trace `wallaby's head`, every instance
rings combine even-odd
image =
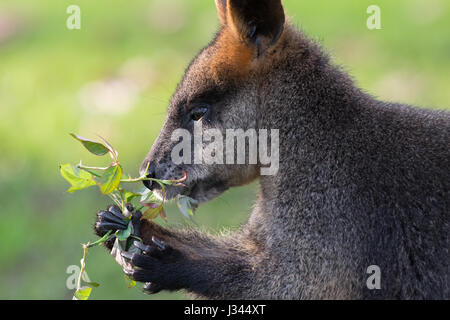
[[[285,16],[281,0],[215,0],[221,27],[211,44],[203,49],[187,68],[185,75],[172,98],[164,125],[154,145],[142,164],[141,173],[147,170],[146,174],[150,177],[158,179],[178,179],[187,173],[186,187],[169,187],[166,191],[166,198],[172,198],[181,193],[186,194],[201,202],[210,200],[231,187],[246,184],[258,177],[260,173],[260,163],[247,161],[243,164],[225,164],[226,144],[223,139],[223,150],[206,150],[209,142],[213,142],[220,134],[226,138],[226,129],[241,129],[245,132],[249,129],[258,129],[260,94],[259,90],[261,81],[265,78],[264,74],[271,68],[271,63],[281,49],[279,43],[285,28]],[[220,157],[223,161],[218,160],[211,163],[196,163],[195,158],[195,133],[205,133],[201,145],[204,151]],[[192,148],[192,152],[178,147],[183,134],[173,136],[177,130],[190,135],[191,139],[184,137]],[[158,192],[159,186],[154,183],[146,183],[146,186]],[[189,160],[182,163],[173,160],[174,155]],[[246,151],[248,160],[248,147]]]

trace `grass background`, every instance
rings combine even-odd
[[[108,201],[96,191],[85,191],[72,195],[65,192],[69,185],[58,174],[58,164],[82,162],[95,165],[104,163],[89,154],[67,134],[74,131],[90,138],[98,133],[107,138],[121,153],[121,160],[127,172],[136,176],[138,166],[152,145],[162,125],[169,100],[189,61],[211,38],[218,26],[213,0],[130,0],[126,1],[86,0],[2,0],[0,6],[0,299],[70,299],[73,291],[66,289],[67,267],[78,264],[82,253],[80,243],[95,239],[91,227],[97,210],[105,207]],[[284,0],[286,10],[292,21],[324,45],[337,63],[345,65],[358,84],[373,95],[386,99],[435,108],[449,108],[450,40],[450,3],[445,0],[326,0],[308,1]],[[183,293],[162,293],[149,298],[136,289],[127,289],[119,266],[115,264],[104,249],[92,249],[88,257],[88,271],[91,279],[102,284],[92,292],[92,299],[176,299],[185,297]],[[253,185],[230,191],[218,199],[199,208],[197,221],[211,232],[217,232],[222,228],[235,228],[247,220],[257,188]],[[382,30],[369,31],[366,26],[367,7],[374,3],[381,7]],[[75,3],[81,7],[81,30],[66,29],[67,7]],[[170,225],[184,222],[172,204],[168,211]]]

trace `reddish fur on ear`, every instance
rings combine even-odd
[[[212,71],[216,78],[221,78],[224,74],[236,76],[245,74],[249,68],[254,55],[254,48],[247,45],[240,38],[237,33],[233,28],[234,23],[227,21],[232,21],[229,8],[230,8],[229,0],[215,0],[219,18],[222,25],[222,30],[216,41],[214,58],[210,65]]]
[[[248,46],[244,42],[237,40],[232,32],[228,29],[224,27],[215,44],[215,51],[213,59],[210,63],[211,70],[216,79],[221,79],[224,75],[227,77],[238,77],[243,76],[249,73],[252,61],[255,56],[255,48]]]
[[[284,29],[285,19],[284,9],[281,0],[226,0],[226,26],[231,29],[237,38],[244,42],[246,42],[250,45],[256,46],[257,50],[257,56],[261,55],[269,48],[276,44]]]
[[[228,75],[239,76],[247,74],[252,66],[252,61],[256,61],[265,51],[276,44],[284,28],[285,19],[283,7],[280,0],[215,0],[219,18],[222,25],[222,30],[216,41],[213,61],[210,64],[213,73],[218,79],[225,73]]]

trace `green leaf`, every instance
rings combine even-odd
[[[121,190],[122,195],[125,202],[131,202],[134,198],[142,196],[140,194],[133,192],[125,190]]]
[[[116,190],[120,183],[123,171],[121,166],[120,165],[110,166],[107,170],[104,171],[103,175],[100,179],[100,189],[103,195],[109,194],[115,190]]]
[[[106,154],[110,151],[104,144],[90,140],[89,140],[71,132],[71,136],[82,143],[85,148],[89,151],[95,155],[100,156],[102,156]]]
[[[181,213],[188,219],[192,219],[193,216],[198,205],[198,201],[194,199],[187,196],[178,196],[178,198],[177,205]]]
[[[74,298],[77,300],[88,300],[89,296],[90,296],[92,289],[91,287],[85,286],[77,290],[74,294]]]
[[[92,281],[91,280],[88,275],[86,271],[87,270],[85,270],[82,276],[83,281],[85,281],[89,287],[93,288],[98,287],[101,285],[97,283]]]
[[[139,187],[136,191],[136,193],[138,193],[142,195],[149,192],[150,191],[147,187],[143,186]]]
[[[156,219],[160,214],[163,209],[163,205],[162,204],[154,203],[147,203],[142,205],[146,206],[146,207],[150,208],[144,212],[143,215],[142,219],[152,220]]]
[[[96,184],[91,174],[85,171],[80,169],[77,167],[69,164],[60,165],[60,172],[63,177],[70,183],[72,187],[67,191],[71,193],[75,191],[85,189],[92,186]]]
[[[136,192],[137,193],[141,195],[142,196],[141,201],[145,201],[145,198],[143,197],[147,197],[150,192],[151,191],[147,188],[143,186],[143,187],[137,189]]]
[[[123,275],[125,276],[125,280],[127,284],[128,288],[134,288],[132,287],[136,286],[137,282],[127,275]]]
[[[159,180],[160,183],[168,186],[171,186],[175,184],[175,181],[173,180]]]
[[[98,287],[101,285],[95,282],[88,282],[88,285],[92,287]]]
[[[145,205],[144,203],[148,202],[153,203],[159,203],[161,200],[155,196],[153,192],[151,192],[148,188],[144,187],[141,188],[136,191],[141,197],[140,201],[141,203],[141,204]]]
[[[123,230],[118,230],[115,234],[118,240],[119,239],[121,241],[127,240],[131,235],[132,231],[132,224],[131,221],[128,225],[127,229]]]
[[[167,216],[163,207],[160,212],[160,215],[162,219],[166,222],[168,222]]]

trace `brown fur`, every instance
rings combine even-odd
[[[234,34],[226,27],[219,35],[214,47],[210,49],[214,51],[213,57],[204,62],[210,69],[210,74],[212,74],[216,80],[220,82],[222,78],[230,77],[234,77],[238,78],[247,76],[250,72],[251,64],[255,54],[255,49],[251,47],[247,44],[240,40],[235,38]]]

